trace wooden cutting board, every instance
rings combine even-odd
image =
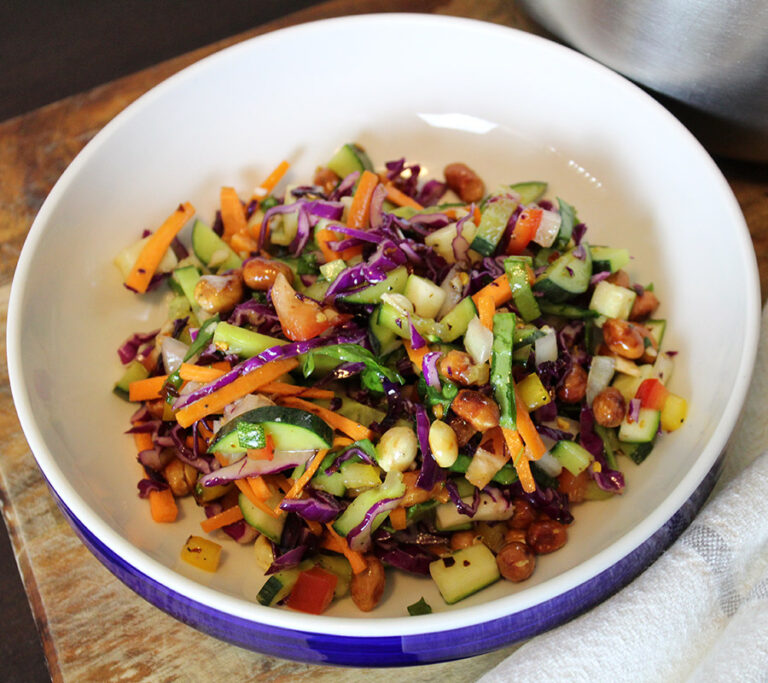
[[[11,399],[5,353],[5,324],[10,283],[22,244],[35,215],[52,186],[80,149],[114,116],[145,91],[177,71],[219,49],[270,30],[302,22],[341,15],[385,11],[409,11],[414,5],[406,0],[333,0],[273,23],[48,106],[0,124],[0,348],[0,490],[3,512],[28,597],[39,629],[52,678],[58,681],[222,680],[297,681],[390,681],[392,670],[341,669],[296,663],[252,653],[204,635],[169,617],[134,594],[106,570],[79,541],[57,509],[36,466],[20,428]],[[758,254],[764,293],[768,290],[768,177],[767,168],[727,162],[722,166],[747,217]],[[458,0],[444,1],[424,0],[418,11],[470,17],[542,33],[528,21],[514,2]],[[513,647],[463,661],[397,670],[400,680],[439,681],[474,681],[513,651]]]

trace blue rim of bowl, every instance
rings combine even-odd
[[[711,492],[722,470],[724,452],[718,458],[699,486],[688,499],[660,529],[632,552],[596,576],[566,592],[542,603],[489,622],[451,630],[402,636],[360,637],[308,632],[281,628],[237,617],[191,599],[159,583],[129,563],[103,543],[75,516],[49,484],[49,489],[60,509],[81,540],[108,570],[142,598],[179,620],[207,634],[241,647],[275,657],[312,663],[361,667],[384,667],[418,665],[460,659],[485,653],[526,639],[571,620],[614,594],[633,580],[660,556],[689,525]]]

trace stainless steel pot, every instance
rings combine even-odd
[[[713,153],[755,161],[768,161],[768,0],[520,0],[531,16],[551,32],[581,51],[639,83],[672,99],[671,108]]]

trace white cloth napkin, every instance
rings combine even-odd
[[[480,679],[480,683],[570,681],[633,681],[768,681],[768,451],[768,307],[764,310],[760,344],[755,371],[741,419],[728,445],[724,471],[712,496],[689,528],[660,559],[622,591],[581,617],[529,641]]]

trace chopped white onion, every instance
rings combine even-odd
[[[188,350],[188,346],[179,340],[172,337],[164,337],[162,341],[162,358],[166,373],[170,374],[176,371],[180,366]]]
[[[552,455],[548,451],[535,461],[538,466],[550,477],[556,477],[562,472],[562,465],[559,460]]]
[[[667,353],[660,353],[657,358],[653,366],[653,376],[663,383],[661,384],[666,384],[670,379],[672,375],[674,367],[674,362],[672,356]]]
[[[438,321],[452,310],[461,299],[464,288],[461,276],[468,277],[465,273],[460,272],[456,266],[453,266],[448,273],[442,282],[441,287],[445,292],[446,296],[436,318]]]
[[[543,210],[541,221],[532,240],[534,242],[543,247],[551,247],[558,235],[560,230],[562,220],[559,212],[547,210]]]
[[[544,336],[537,338],[534,342],[535,362],[537,367],[545,362],[549,361],[553,362],[557,360],[558,354],[556,335],[552,328],[546,328],[546,332]]]
[[[486,362],[490,359],[493,345],[493,333],[479,321],[478,316],[474,316],[468,326],[464,338],[464,344],[465,348],[476,364],[482,364]]]
[[[609,356],[602,356],[598,355],[593,357],[587,379],[586,400],[588,405],[591,405],[595,397],[607,387],[613,377],[616,366],[616,362],[614,358]]]
[[[221,425],[225,424],[236,417],[251,410],[262,407],[276,405],[269,398],[261,394],[249,394],[242,398],[225,407],[224,410]]]

